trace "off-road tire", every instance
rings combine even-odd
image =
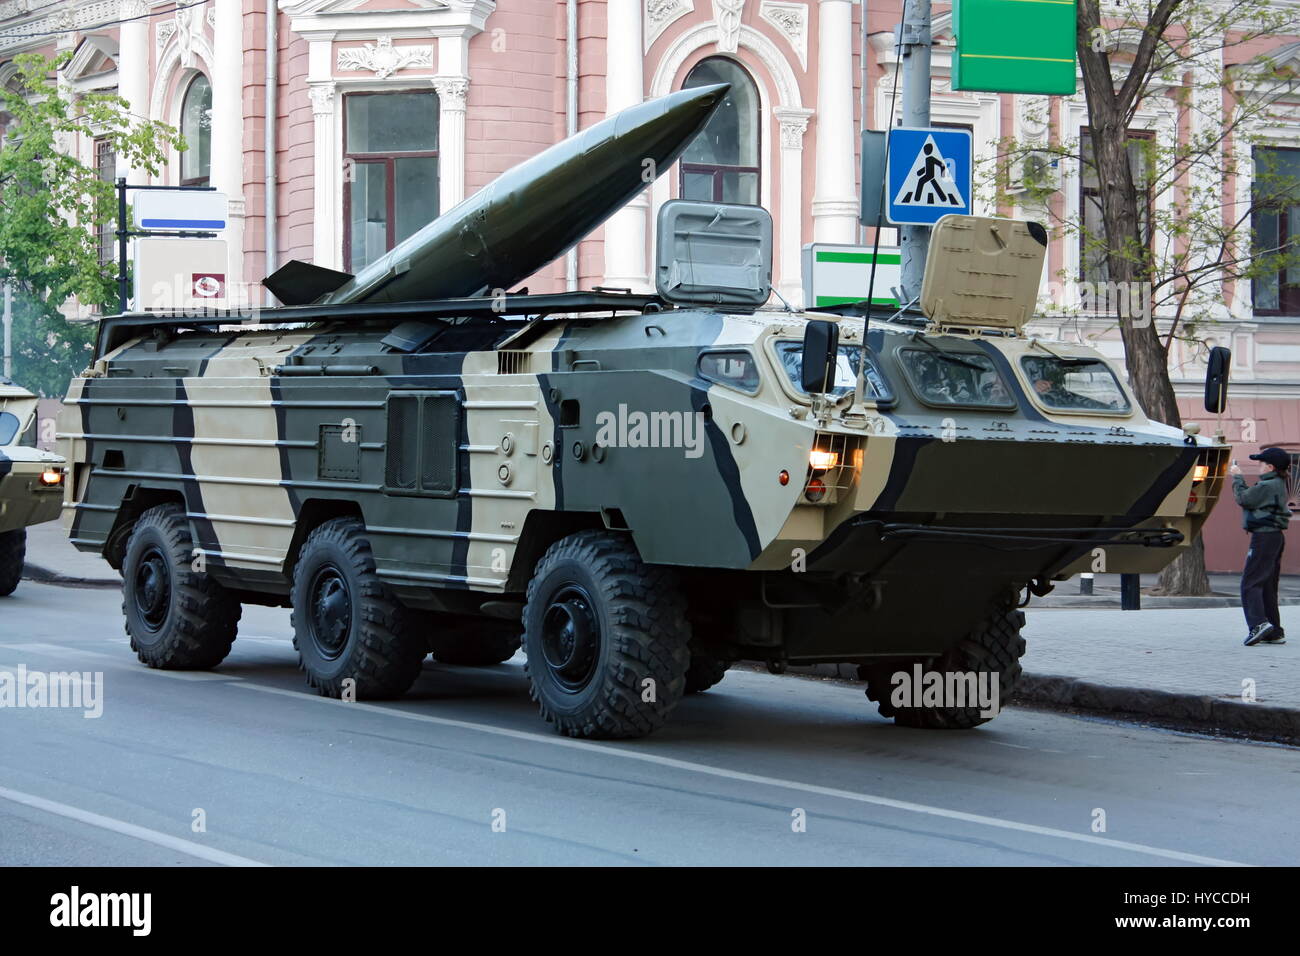
[[[691,694],[704,692],[720,682],[731,665],[730,661],[723,661],[712,657],[700,655],[692,655],[686,675],[686,693]]]
[[[564,735],[591,738],[627,738],[644,736],[661,727],[684,693],[689,659],[690,626],[676,574],[667,568],[644,564],[628,537],[608,532],[583,530],[552,545],[539,562],[529,584],[523,618],[530,694],[545,719]],[[570,657],[564,658],[565,634],[570,634]],[[647,690],[653,690],[653,700],[644,700]]]
[[[293,571],[292,602],[293,643],[308,684],[322,695],[338,698],[350,691],[358,699],[388,699],[401,696],[419,676],[426,649],[411,614],[379,578],[363,523],[358,518],[346,517],[329,520],[312,531],[301,548]]]
[[[427,640],[431,655],[439,662],[458,666],[490,666],[500,664],[510,659],[520,649],[522,637],[520,624],[509,621],[489,618],[471,619],[429,615],[429,632]]]
[[[922,662],[923,672],[997,672],[999,681],[999,703],[1002,707],[1009,701],[1023,671],[1019,660],[1025,651],[1026,643],[1019,633],[1026,620],[1022,610],[999,609],[962,641],[939,658]],[[897,707],[889,700],[894,689],[890,679],[895,671],[912,672],[913,663],[870,668],[867,672],[867,697],[878,704],[879,713],[901,726],[926,729],[969,729],[993,719],[981,715],[979,705],[959,707]]]
[[[123,564],[123,610],[126,633],[139,660],[152,668],[175,670],[206,670],[214,667],[226,658],[235,639],[243,606],[209,573],[193,570],[194,546],[186,514],[180,504],[170,503],[154,507],[143,513],[132,528],[125,550]]]
[[[26,534],[25,528],[0,532],[0,597],[11,595],[16,588],[21,578],[25,560]]]

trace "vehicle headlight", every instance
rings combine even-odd
[[[1205,480],[1209,475],[1209,469],[1208,465],[1196,465],[1194,468],[1194,475],[1193,473],[1194,482],[1200,482]]]
[[[817,471],[825,471],[836,467],[839,462],[839,457],[836,452],[828,451],[814,448],[810,453],[809,460],[809,465],[812,470]]]
[[[64,474],[61,470],[47,468],[40,475],[40,484],[47,487],[54,487],[63,484]]]

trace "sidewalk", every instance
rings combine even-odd
[[[1141,605],[1143,609],[1170,608],[1207,608],[1240,607],[1240,574],[1209,574],[1211,594],[1197,597],[1162,597],[1149,593],[1158,586],[1159,574],[1141,575]],[[1031,606],[1035,608],[1059,607],[1120,608],[1120,574],[1099,574],[1094,577],[1092,596],[1080,594],[1081,577],[1077,576],[1066,582],[1058,582],[1051,593],[1041,598],[1034,598]],[[1283,575],[1279,588],[1279,605],[1300,605],[1300,575]]]

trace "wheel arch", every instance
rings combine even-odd
[[[286,553],[283,572],[287,580],[292,581],[294,570],[303,545],[314,530],[328,521],[344,517],[354,517],[359,519],[365,524],[363,511],[357,502],[346,499],[313,498],[303,502],[296,516],[294,530]]]
[[[521,593],[525,591],[536,566],[548,549],[556,542],[572,534],[586,530],[608,530],[599,513],[593,512],[563,512],[544,510],[534,510],[528,515],[516,546],[507,581],[506,591]],[[622,532],[635,547],[632,534]]]
[[[179,488],[132,485],[122,499],[113,524],[103,546],[102,555],[115,570],[121,571],[127,544],[134,525],[146,511],[163,504],[174,503],[186,509],[185,496]]]

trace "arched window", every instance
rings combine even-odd
[[[181,119],[181,131],[188,147],[181,155],[182,185],[210,185],[212,95],[210,83],[204,75],[199,74],[190,82],[183,99]]]
[[[760,113],[757,87],[747,72],[735,61],[720,56],[701,61],[689,73],[682,87],[690,88],[721,83],[732,84],[728,96],[684,154],[681,161],[681,196],[686,199],[758,205],[760,192],[759,147]]]

